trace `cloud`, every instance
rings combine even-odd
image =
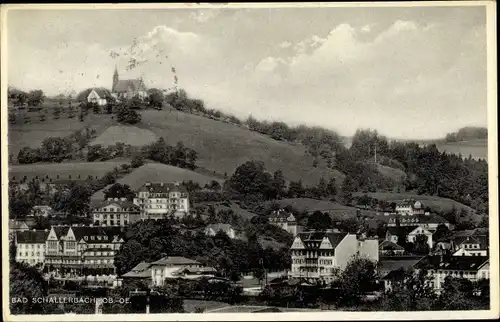
[[[287,48],[291,47],[292,45],[292,43],[288,41],[285,41],[281,43],[280,42],[279,47],[284,49]]]

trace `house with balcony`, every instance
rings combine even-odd
[[[123,237],[123,230],[119,227],[110,227],[78,226],[75,225],[71,226],[53,226],[49,232],[46,241],[45,267],[48,272],[53,272],[59,275],[70,274],[74,275],[115,274],[114,257],[124,242]]]
[[[337,272],[342,271],[355,256],[363,257],[377,262],[379,258],[378,239],[368,239],[363,236],[331,230],[325,230],[323,231],[309,231],[299,233],[295,238],[291,247],[292,266],[288,277],[295,278],[304,278],[309,281],[320,281],[329,283],[335,280]]]
[[[469,236],[458,236],[453,238],[453,246],[454,256],[488,256],[489,250],[489,241],[487,235],[471,235]]]
[[[139,188],[134,199],[133,203],[139,207],[142,220],[155,220],[162,219],[168,216],[172,215],[176,217],[182,217],[189,213],[189,195],[186,188],[179,183],[147,182]]]
[[[178,256],[167,256],[157,261],[150,263],[152,286],[163,286],[166,279],[173,278],[179,278],[186,274],[186,268],[188,271],[191,270],[195,272],[199,272],[203,276],[203,269],[204,265],[197,261],[190,259]],[[207,271],[208,275],[212,274],[212,270]]]
[[[141,220],[140,208],[131,201],[129,201],[125,198],[109,198],[105,201],[94,202],[91,206],[91,217],[95,226],[116,226],[125,227],[136,222]]]

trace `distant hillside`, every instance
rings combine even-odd
[[[459,142],[480,139],[487,139],[488,135],[488,130],[484,127],[463,127],[456,132],[448,133],[445,138],[445,142]]]

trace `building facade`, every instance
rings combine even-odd
[[[126,100],[130,99],[134,97],[139,97],[140,99],[144,99],[148,97],[147,89],[142,79],[126,79],[120,80],[118,72],[116,66],[113,77],[113,82],[112,86],[111,95],[115,98],[119,100]]]
[[[102,202],[94,203],[92,206],[92,218],[94,226],[117,226],[124,227],[141,220],[140,208],[131,201],[129,201],[125,198],[117,199],[119,198],[110,198],[107,200]]]
[[[119,227],[66,226],[53,226],[48,234],[46,241],[45,267],[48,272],[52,272],[63,275],[68,273],[72,275],[107,274],[115,274],[114,258],[124,241],[122,237],[123,233]]]
[[[404,216],[423,215],[425,214],[424,206],[420,201],[416,201],[412,199],[406,199],[396,204],[395,211],[400,215]]]
[[[489,244],[488,237],[484,235],[471,235],[473,236],[456,237],[453,242],[454,247],[454,251],[453,256],[488,256],[489,251]]]
[[[46,239],[48,235],[48,231],[34,230],[28,231],[16,232],[15,242],[16,250],[15,260],[18,262],[22,262],[28,264],[32,266],[39,265],[43,265],[45,260],[45,245]]]
[[[414,266],[418,273],[418,270],[422,269],[426,270],[431,279],[430,283],[437,294],[441,293],[446,277],[464,278],[470,280],[471,282],[475,282],[481,279],[489,279],[490,270],[489,263],[489,258],[485,256],[428,256],[420,261]]]
[[[319,231],[301,232],[295,238],[291,247],[292,265],[289,275],[294,278],[304,278],[310,281],[315,281],[319,280],[328,283],[335,280],[337,272],[342,271],[353,257],[358,256],[377,262],[379,257],[378,244],[378,240],[374,239],[367,239],[358,235],[325,230],[327,231]]]
[[[399,227],[388,227],[386,234],[386,240],[392,242],[396,244],[400,244],[399,238],[404,235],[407,239],[406,242],[415,243],[418,236],[425,236],[429,249],[433,249],[433,233],[419,226],[403,226]]]
[[[155,220],[162,219],[170,215],[181,217],[189,213],[189,195],[186,188],[182,185],[178,183],[156,183],[146,182],[137,192],[133,203],[138,206],[140,210],[141,218],[144,220],[151,219]]]
[[[270,214],[269,219],[269,223],[273,225],[277,226],[288,232],[294,236],[296,236],[299,232],[298,226],[295,218],[292,213],[288,213],[283,208],[278,210],[274,211]]]
[[[172,256],[167,256],[159,260],[151,263],[150,263],[152,286],[162,286],[167,278],[177,278],[180,269],[199,269],[203,267],[202,264],[194,260],[182,257]]]

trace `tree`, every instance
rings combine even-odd
[[[42,90],[32,90],[34,91],[30,91],[27,95],[27,102],[29,107],[40,108],[44,101],[45,97],[45,96]]]
[[[264,163],[261,161],[248,161],[237,168],[235,172],[228,181],[228,187],[232,192],[247,196],[250,195],[256,195],[261,194],[267,197],[270,195],[272,177],[269,173],[265,172]]]
[[[136,156],[132,159],[131,164],[132,168],[137,168],[141,166],[145,163],[144,158],[141,156]]]
[[[88,162],[93,162],[101,159],[104,155],[105,154],[103,146],[99,144],[95,144],[97,145],[92,145],[88,146],[87,159]]]
[[[281,199],[284,196],[285,192],[286,185],[283,173],[281,170],[276,170],[273,175],[272,184],[272,192],[273,198],[277,199]]]
[[[104,191],[104,195],[105,199],[112,198],[127,198],[127,200],[131,201],[133,200],[135,196],[135,192],[131,189],[129,185],[125,184],[123,185],[119,183],[116,183],[109,188],[105,190]]]
[[[62,109],[62,100],[61,102],[60,100],[59,105],[54,106],[53,113],[53,117],[54,119],[58,119],[60,118],[60,114]]]
[[[126,106],[131,110],[139,110],[142,108],[143,104],[143,103],[142,99],[138,96],[134,96],[129,100],[127,101]]]
[[[162,109],[163,105],[164,97],[163,93],[159,89],[153,88],[148,90],[148,103],[150,107],[157,109]]]
[[[430,249],[427,240],[427,236],[423,234],[418,234],[415,238],[412,251],[417,254],[421,254],[425,255],[429,254]]]
[[[362,257],[354,256],[348,263],[347,265],[340,275],[338,284],[340,291],[341,302],[348,304],[358,304],[362,296],[368,292],[375,290],[375,281],[377,280],[376,273],[376,264],[370,260]]]
[[[408,270],[400,269],[395,274],[396,278],[391,281],[392,286],[392,290],[385,294],[381,301],[381,309],[385,311],[418,311],[431,310],[432,307],[436,298],[434,291],[431,285],[431,278],[424,269],[417,270]]]
[[[47,294],[47,284],[36,268],[26,265],[28,264],[12,262],[11,265],[9,275],[9,284],[10,290],[9,294],[14,298],[21,299],[27,299],[26,303],[18,302],[11,302],[10,307],[11,314],[46,314],[51,312],[47,309],[51,306],[44,303],[40,303],[36,301],[32,301],[33,298],[44,298]]]
[[[118,123],[131,124],[136,124],[140,122],[141,120],[141,115],[136,111],[129,106],[121,104],[117,109],[116,115]]]
[[[307,228],[316,230],[320,230],[329,229],[333,227],[333,223],[331,217],[326,213],[321,213],[320,211],[316,211],[308,218],[307,223]]]
[[[27,147],[23,147],[19,152],[17,158],[19,163],[22,164],[29,164],[38,162],[41,160],[40,151],[39,149],[34,149]]]
[[[304,196],[305,190],[303,187],[301,178],[299,181],[290,181],[288,192],[288,196],[291,198],[299,198]]]
[[[474,284],[470,280],[463,278],[454,278],[450,276],[447,276],[444,281],[441,294],[437,302],[438,309],[449,310],[467,310],[488,309],[488,307],[481,303],[479,300],[474,297]]]
[[[334,177],[332,177],[329,181],[326,187],[326,195],[331,197],[335,197],[337,193],[336,181]]]
[[[344,180],[341,189],[341,197],[344,203],[349,204],[352,200],[352,194],[354,191],[352,178],[348,175],[347,175]]]

